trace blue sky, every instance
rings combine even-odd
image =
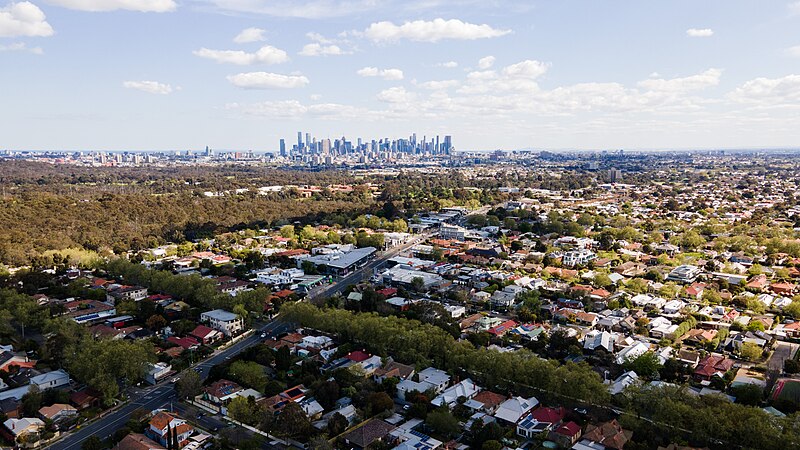
[[[589,1],[417,0],[0,0],[0,149],[197,149],[201,148],[275,150],[280,137],[291,141],[299,129],[320,138],[451,134],[457,149],[627,149],[800,147],[800,2],[767,0]]]

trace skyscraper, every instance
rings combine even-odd
[[[286,144],[284,139],[280,139],[279,143],[280,151],[280,156],[282,157],[286,157],[287,155],[286,148]]]
[[[303,145],[302,136],[302,132],[300,131],[298,131],[297,136],[297,145],[298,149],[302,149]]]

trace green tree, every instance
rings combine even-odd
[[[481,450],[502,450],[503,446],[499,441],[495,440],[489,440],[484,442],[481,448]]]
[[[202,386],[202,381],[200,375],[196,372],[192,370],[185,373],[179,378],[175,384],[175,388],[179,397],[185,399],[191,399],[200,394]]]
[[[446,407],[442,407],[430,412],[425,419],[426,424],[432,428],[437,433],[442,436],[451,437],[456,435],[460,431],[461,427],[459,421]]]
[[[312,428],[309,420],[300,406],[294,402],[290,402],[282,411],[278,417],[276,423],[278,432],[282,435],[292,438],[307,436],[311,433]]]
[[[386,411],[392,410],[394,406],[394,402],[390,396],[384,392],[375,392],[370,394],[367,398],[367,402],[369,406],[369,410],[372,415],[376,415]]]
[[[290,225],[285,225],[280,228],[279,233],[281,237],[289,239],[294,239],[295,237],[295,231],[294,226]]]
[[[750,342],[744,342],[739,350],[739,354],[741,358],[750,361],[754,361],[759,360],[762,354],[762,350],[757,344]]]
[[[227,406],[228,415],[235,420],[243,423],[254,424],[258,419],[257,405],[249,399],[244,397],[235,397]]]
[[[81,445],[81,450],[105,450],[105,445],[101,439],[97,435],[93,435],[86,438]]]
[[[648,378],[652,378],[658,375],[659,371],[662,367],[657,355],[653,351],[648,351],[631,360],[627,361],[624,366],[627,370],[631,370],[637,373],[641,377]]]
[[[243,385],[261,391],[263,391],[268,380],[263,367],[257,363],[250,361],[234,361],[231,365],[228,371],[229,376]]]
[[[348,420],[340,413],[336,412],[331,417],[328,422],[327,427],[328,436],[333,437],[337,436],[342,433],[348,428],[349,424]]]

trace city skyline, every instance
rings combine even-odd
[[[0,75],[4,88],[2,148],[28,150],[159,150],[214,147],[275,152],[278,140],[298,128],[316,130],[319,136],[403,136],[410,130],[457,137],[459,150],[525,149],[643,149],[796,148],[800,125],[800,39],[794,31],[800,21],[800,3],[792,1],[746,2],[672,2],[665,4],[583,2],[369,1],[319,1],[286,2],[211,0],[47,0],[17,1],[0,0],[0,61],[9,69]]]

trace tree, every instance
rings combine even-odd
[[[489,440],[484,442],[481,448],[481,450],[500,450],[504,447],[503,446],[499,441],[495,440]]]
[[[762,350],[757,344],[750,342],[744,342],[739,350],[739,356],[743,359],[750,361],[755,361],[760,358],[762,354]]]
[[[734,397],[736,397],[736,403],[752,406],[758,406],[761,402],[763,398],[763,389],[757,385],[749,384],[745,384],[731,388],[731,392]]]
[[[24,414],[24,417],[35,417],[38,415],[38,411],[42,405],[43,394],[35,384],[31,384],[27,394],[22,397],[22,410]]]
[[[425,419],[426,424],[439,434],[448,437],[454,436],[460,431],[461,427],[458,420],[446,407],[442,407],[430,412]]]
[[[290,402],[281,412],[278,416],[276,425],[280,434],[292,438],[309,435],[312,429],[311,424],[301,407],[296,402]]]
[[[179,378],[175,384],[175,388],[179,397],[186,399],[186,398],[191,399],[200,394],[202,386],[202,381],[200,375],[196,372],[192,370],[185,373]]]
[[[291,363],[291,356],[289,348],[284,346],[277,350],[275,360],[277,370],[282,371],[286,371],[290,369]]]
[[[637,373],[640,377],[649,378],[655,377],[659,372],[662,366],[656,354],[650,350],[626,362],[623,366],[628,370],[632,370]]]
[[[233,418],[233,419],[243,423],[252,424],[256,422],[258,418],[257,413],[258,406],[250,399],[243,397],[236,397],[227,405],[228,415]]]
[[[294,239],[295,237],[295,230],[293,225],[285,225],[280,228],[279,234],[280,232],[281,237],[289,239]]]
[[[417,292],[423,292],[425,287],[425,283],[423,278],[421,277],[413,277],[411,281],[412,288]]]
[[[146,324],[149,329],[155,331],[163,329],[167,324],[167,322],[162,315],[154,314],[147,319]]]
[[[229,376],[241,384],[260,391],[262,392],[268,380],[263,368],[257,363],[250,361],[234,361],[231,365],[228,371]]]
[[[332,408],[340,397],[340,387],[336,381],[324,381],[319,387],[314,390],[314,396],[321,406],[327,410]]]
[[[81,445],[81,450],[104,450],[105,446],[102,440],[96,435],[92,435],[85,440]]]
[[[328,422],[327,427],[328,436],[333,437],[337,436],[342,433],[348,428],[349,424],[348,420],[340,413],[336,412],[331,417]]]
[[[393,409],[394,403],[392,399],[389,395],[384,392],[375,392],[368,395],[367,401],[371,415],[376,415],[389,410]]]

